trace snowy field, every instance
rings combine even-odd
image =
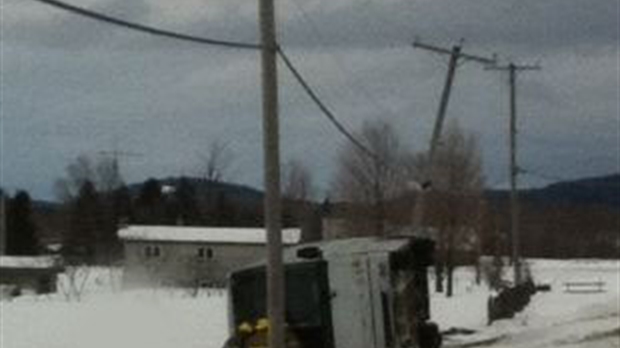
[[[76,274],[74,284],[81,296],[79,300],[70,290],[68,277],[59,279],[59,293],[45,296],[26,295],[0,303],[0,348],[6,348],[203,348],[221,347],[227,333],[226,296],[222,291],[204,291],[196,296],[182,290],[153,289],[122,292],[118,290],[119,272],[106,269],[91,269]],[[443,331],[453,327],[475,329],[476,334],[464,336],[451,336],[445,340],[445,346],[528,347],[567,347],[620,348],[620,261],[565,261],[533,260],[531,266],[535,281],[552,285],[552,292],[535,294],[529,307],[513,319],[499,321],[487,327],[486,304],[489,292],[485,285],[475,286],[473,271],[464,268],[457,270],[455,282],[455,296],[448,300],[441,294],[432,295],[432,315]],[[590,294],[565,293],[564,284],[572,281],[601,281],[605,283],[605,292]]]
[[[456,275],[456,295],[449,300],[438,294],[432,297],[432,319],[439,323],[442,331],[452,327],[472,329],[478,331],[473,335],[467,336],[445,337],[444,346],[466,347],[473,346],[498,347],[567,347],[620,348],[620,261],[597,261],[583,260],[567,261],[545,260],[531,260],[529,264],[537,284],[551,284],[551,292],[539,292],[533,296],[530,304],[522,313],[518,313],[513,319],[494,322],[491,326],[487,326],[486,303],[489,293],[488,288],[475,286],[473,271],[468,269],[458,269]],[[565,291],[565,283],[570,282],[604,282],[603,293],[569,293]]]

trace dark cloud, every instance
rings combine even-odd
[[[466,38],[465,50],[485,54],[495,52],[523,63],[541,62],[543,70],[519,75],[520,160],[527,166],[572,177],[620,170],[617,146],[620,139],[618,63],[618,5],[614,0],[505,0],[436,0],[308,1],[278,2],[279,34],[289,56],[347,127],[355,129],[368,119],[382,118],[394,123],[408,145],[419,151],[426,147],[447,65],[445,59],[408,46],[415,36],[442,45],[450,45],[462,37]],[[235,180],[260,187],[262,174],[259,54],[199,46],[152,37],[101,24],[34,3],[27,8],[37,13],[15,10],[3,24],[2,107],[2,185],[35,189],[37,195],[50,196],[52,181],[62,174],[65,164],[80,153],[93,153],[116,146],[143,154],[142,158],[122,165],[129,181],[154,176],[189,174],[196,170],[198,153],[216,138],[228,142],[235,156]],[[462,126],[479,135],[484,154],[486,172],[490,184],[501,184],[506,174],[507,89],[505,76],[469,63],[459,69],[448,118],[458,118]],[[199,11],[171,12],[155,1],[100,1],[94,3],[93,9],[130,20],[197,35],[257,43],[256,4],[244,0],[208,1]],[[338,148],[345,142],[282,67],[280,71],[283,159],[297,157],[311,165],[321,187],[327,187]],[[7,12],[26,3],[7,0]]]
[[[336,10],[324,13],[320,6],[310,7],[303,1],[295,1],[296,6],[289,6],[293,14],[282,24],[286,30],[282,35],[291,44],[310,44],[370,47],[407,45],[417,36],[449,44],[463,38],[477,45],[499,49],[507,46],[543,50],[557,49],[561,47],[571,50],[579,46],[618,45],[618,3],[610,0],[583,1],[579,0],[512,0],[502,1],[488,0],[466,1],[458,0],[404,1],[350,1]],[[322,42],[313,42],[308,36],[316,35],[316,27],[323,33]]]

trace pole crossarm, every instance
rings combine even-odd
[[[104,150],[102,151],[98,151],[98,153],[102,156],[106,156],[117,157],[121,156],[126,157],[143,157],[143,154],[134,152],[127,151],[111,150],[113,151]]]
[[[529,71],[540,70],[542,69],[540,65],[517,65],[513,63],[512,63],[502,66],[492,65],[485,67],[485,71],[486,70],[511,71],[509,70],[513,69],[516,71]]]
[[[491,58],[475,55],[461,52],[457,55],[459,59],[469,60],[477,62],[486,65],[494,66],[497,62],[495,55]],[[433,45],[415,40],[412,45],[414,48],[418,48],[423,49],[440,54],[449,55],[453,55],[453,50],[446,48]]]

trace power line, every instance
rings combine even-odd
[[[154,35],[187,41],[196,43],[234,48],[258,50],[262,45],[256,44],[219,40],[189,35],[181,33],[164,30],[135,23],[113,17],[93,11],[85,9],[56,0],[34,0],[69,12],[96,20],[126,28],[147,33]],[[292,63],[279,45],[277,51],[288,69],[292,74],[308,95],[335,127],[341,133],[363,153],[376,160],[377,156],[349,132],[343,124],[339,122],[332,111],[325,105],[299,72]]]
[[[258,44],[230,41],[215,39],[194,36],[190,35],[161,29],[127,21],[89,10],[80,7],[56,0],[34,0],[57,8],[95,20],[104,22],[118,26],[123,27],[153,35],[181,40],[185,41],[217,46],[240,49],[247,49],[256,50],[260,49],[260,45]]]
[[[365,154],[374,159],[378,159],[376,155],[350,133],[343,124],[339,122],[331,110],[325,105],[299,72],[292,63],[281,47],[278,47],[278,52],[283,61],[288,69],[292,74],[308,95],[337,129],[341,133],[354,145]]]

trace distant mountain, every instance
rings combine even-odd
[[[195,189],[197,197],[216,197],[219,195],[224,195],[227,202],[237,205],[248,207],[258,207],[262,206],[264,195],[263,191],[247,186],[233,183],[209,181],[202,179],[185,177],[184,179],[188,180]],[[56,201],[39,200],[33,199],[32,204],[33,210],[42,214],[52,214],[58,211],[61,207],[63,203]],[[182,178],[180,177],[169,177],[161,179],[157,179],[163,187],[167,186],[173,188],[177,187]],[[145,182],[127,185],[132,195],[136,198]]]
[[[243,185],[231,183],[210,181],[198,178],[186,177],[167,177],[169,178],[157,179],[162,186],[166,186],[174,188],[179,186],[179,182],[183,179],[188,180],[195,190],[198,197],[205,197],[209,196],[214,197],[221,194],[225,195],[227,201],[234,204],[238,204],[246,206],[260,206],[263,201],[264,194],[262,191]],[[128,185],[133,195],[137,195],[144,183]]]
[[[610,175],[580,179],[571,181],[564,181],[552,184],[542,188],[532,189],[520,190],[520,199],[534,203],[547,204],[580,205],[601,205],[620,208],[620,173]],[[509,195],[509,190],[490,190],[486,193],[491,200],[501,200],[508,199]]]

